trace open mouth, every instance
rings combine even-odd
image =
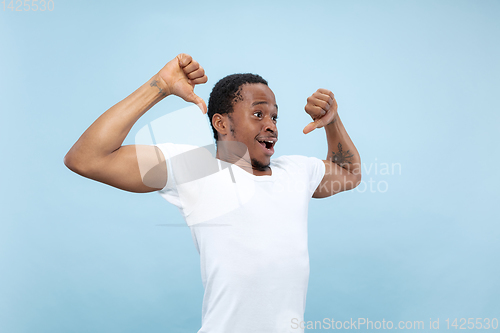
[[[269,153],[274,153],[274,146],[277,140],[276,138],[263,138],[261,139],[257,139],[257,140],[262,147]]]

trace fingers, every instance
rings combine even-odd
[[[205,72],[203,68],[201,67],[199,67],[199,68],[191,72],[186,72],[187,77],[192,80],[199,78],[201,78],[205,76]]]
[[[179,54],[178,57],[179,64],[189,80],[189,83],[193,85],[207,83],[208,79],[203,68],[199,64],[197,61],[193,60],[191,56],[186,54]]]
[[[334,94],[330,91],[326,89],[319,89],[308,98],[305,110],[313,119],[315,119],[324,115],[328,112],[333,104],[334,100]]]
[[[318,117],[320,117],[324,115],[327,111],[320,106],[315,104],[315,102],[310,102],[308,99],[308,102],[304,108],[307,113],[314,119]]]
[[[192,80],[189,80],[189,83],[193,85],[199,84],[203,84],[207,82],[208,80],[207,76],[205,74],[203,77]]]
[[[205,72],[198,62],[199,61],[193,60],[191,56],[187,54],[182,53],[178,55],[179,59],[179,65],[189,78],[193,79],[197,77],[189,77],[190,73],[192,75],[198,75],[202,72],[201,76],[202,76],[206,73]]]
[[[322,97],[324,98],[332,100],[334,99],[334,94],[329,90],[320,88],[314,93],[316,94],[324,96]]]
[[[183,68],[192,62],[192,57],[189,55],[184,53],[180,53],[182,54],[177,55],[178,62],[181,68]]]
[[[303,131],[304,135],[309,133],[317,128],[320,128],[326,125],[330,119],[335,116],[337,105],[334,96],[332,92],[326,89],[319,89],[314,93],[307,99],[307,103],[305,107],[305,111],[313,118],[313,122],[310,123],[304,127]]]
[[[201,69],[203,72],[204,74],[203,68],[201,68],[201,67],[197,61],[193,60],[191,62],[184,67],[183,68],[184,73],[187,75],[194,73]]]

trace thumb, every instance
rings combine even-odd
[[[307,125],[306,126],[303,130],[303,133],[306,134],[318,128],[324,127],[325,126],[327,121],[325,117],[326,116],[323,116],[316,119],[312,122]]]
[[[201,110],[203,114],[206,114],[207,112],[207,107],[204,100],[198,97],[198,99],[196,103],[196,104]]]
[[[197,105],[201,110],[203,114],[206,114],[207,112],[207,108],[206,104],[204,100],[195,94],[193,92],[189,97],[188,99],[185,99],[189,102],[191,102]]]
[[[310,123],[304,127],[303,132],[305,134],[307,134],[316,129],[318,125],[317,120],[315,121]]]

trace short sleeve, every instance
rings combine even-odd
[[[309,189],[312,196],[321,182],[325,174],[326,170],[325,164],[321,159],[314,157],[307,157],[308,163],[307,162],[308,167],[308,171],[310,188]]]
[[[158,191],[158,192],[164,199],[178,207],[184,217],[187,218],[193,213],[197,206],[201,204],[204,198],[202,194],[206,191],[207,183],[207,178],[219,172],[219,165],[214,155],[213,145],[201,147],[180,144],[165,143],[156,145],[162,152],[166,160],[167,168],[167,182],[164,188]]]
[[[284,168],[288,174],[289,174],[293,177],[295,182],[300,182],[301,185],[296,187],[307,191],[308,196],[312,198],[312,196],[324,177],[326,168],[324,163],[322,160],[315,157],[309,157],[298,155],[289,155],[287,156],[282,156],[276,159],[276,162]]]
[[[163,143],[154,145],[161,150],[165,158],[167,166],[167,182],[164,188],[158,191],[158,192],[164,199],[173,204],[182,210],[182,206],[177,187],[176,180],[176,172],[175,172],[178,168],[174,166],[173,158],[191,150],[198,148],[195,146],[179,144]]]

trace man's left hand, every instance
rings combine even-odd
[[[303,134],[307,134],[317,128],[323,127],[335,121],[338,115],[337,112],[337,103],[332,92],[326,89],[319,89],[307,99],[307,103],[305,107],[305,111],[312,117],[313,121],[306,126],[303,130]]]

